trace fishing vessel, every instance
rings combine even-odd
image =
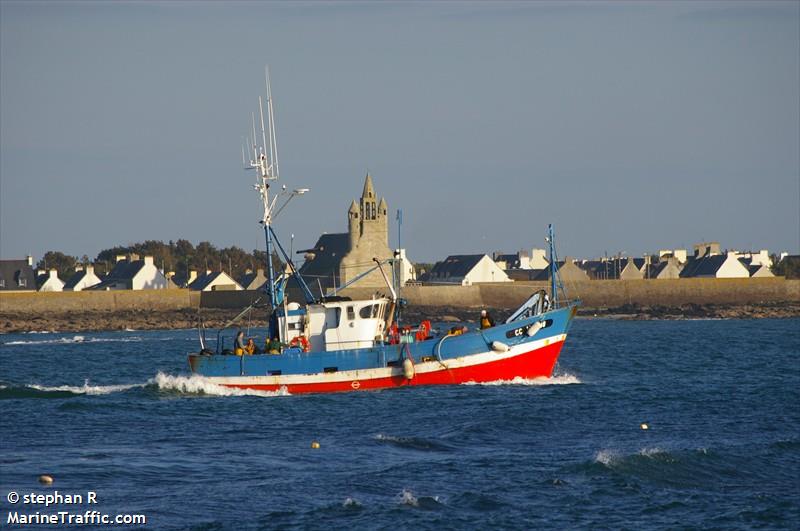
[[[219,385],[235,388],[271,391],[285,390],[292,394],[358,391],[425,385],[457,384],[551,377],[579,302],[567,300],[558,272],[553,226],[548,227],[550,290],[537,290],[502,323],[483,329],[435,330],[429,321],[403,323],[401,288],[395,274],[387,275],[386,270],[393,271],[397,257],[384,260],[374,259],[375,265],[342,286],[315,296],[279,240],[273,226],[275,219],[293,197],[309,192],[305,187],[289,192],[284,185],[276,194],[270,190],[279,178],[277,149],[270,82],[266,74],[266,106],[259,97],[261,132],[260,145],[256,138],[256,120],[253,114],[251,153],[249,162],[242,151],[246,169],[256,172],[255,188],[263,206],[262,224],[265,237],[267,256],[266,281],[263,295],[218,332],[214,350],[209,347],[204,328],[200,328],[200,351],[188,355],[191,371]],[[239,355],[233,344],[237,321],[258,307],[262,299],[269,314],[268,337],[274,338],[276,347],[269,352]],[[337,293],[377,270],[385,282],[385,287],[369,299],[353,300]],[[304,301],[289,301],[286,288],[289,279],[294,280]],[[280,273],[271,261],[275,253],[283,262]]]

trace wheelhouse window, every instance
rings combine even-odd
[[[359,312],[359,316],[364,319],[374,318],[377,316],[378,312],[379,305],[375,304],[371,304],[373,305],[368,305],[361,308]]]
[[[354,308],[351,304],[351,306],[347,306],[347,319],[351,321],[355,319],[355,313]]]

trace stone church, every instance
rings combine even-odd
[[[320,285],[324,292],[335,286],[341,286],[355,277],[376,265],[372,258],[383,260],[394,256],[388,244],[388,207],[384,198],[377,199],[371,176],[367,174],[360,200],[352,202],[348,211],[348,233],[323,234],[313,248],[305,251],[305,261],[299,271],[314,293],[318,292]],[[380,272],[376,270],[357,282],[356,287],[373,287],[378,288],[386,286]],[[391,280],[391,268],[384,265],[384,271]]]

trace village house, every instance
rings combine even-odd
[[[565,282],[581,282],[591,280],[587,272],[577,265],[575,260],[570,257],[565,257],[565,259],[556,263],[560,278]],[[548,281],[551,279],[551,273],[550,266],[542,269],[531,270],[529,278],[523,280]]]
[[[152,256],[146,256],[141,260],[136,253],[128,256],[118,255],[113,269],[104,277],[100,283],[85,289],[94,291],[103,290],[136,290],[167,289],[168,281],[164,274],[156,267]]]
[[[66,282],[63,289],[65,291],[81,291],[100,283],[101,279],[94,273],[94,268],[91,264],[86,266],[75,266],[75,272]]]
[[[196,272],[192,271],[194,274],[195,279],[186,286],[189,289],[196,291],[240,291],[244,289],[231,277],[223,271],[213,272],[208,269],[205,273],[198,276]]]
[[[36,277],[33,268],[33,258],[29,256],[23,260],[0,260],[0,291],[4,292],[25,291],[36,291]]]
[[[48,270],[38,270],[37,272],[36,281],[37,291],[44,292],[62,292],[65,284],[58,276],[57,270],[53,269]]]
[[[731,251],[725,254],[706,254],[699,258],[690,259],[680,274],[680,278],[750,278],[750,273],[748,269],[737,257],[735,251]]]
[[[258,290],[262,289],[267,281],[267,279],[264,273],[264,269],[258,268],[255,273],[251,269],[247,269],[245,273],[238,280],[238,284],[245,290]]]
[[[548,267],[549,263],[546,257],[546,251],[543,249],[537,249],[535,248],[530,251],[522,250],[514,254],[503,254],[499,252],[494,252],[493,257],[494,261],[504,270],[512,270],[519,269],[528,270],[535,269],[540,270]]]
[[[658,280],[665,279],[678,279],[683,268],[683,266],[680,261],[680,258],[671,253],[660,254],[660,258],[658,263],[646,265],[645,279],[654,279]]]
[[[444,260],[436,263],[429,274],[422,279],[426,282],[431,283],[459,284],[466,286],[477,283],[494,282],[507,282],[512,281],[500,266],[486,254],[475,254],[473,255],[451,255]]]

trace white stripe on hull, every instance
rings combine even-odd
[[[217,384],[239,386],[288,386],[292,385],[349,382],[403,376],[403,367],[380,367],[376,368],[334,372],[292,375],[219,377],[215,376],[205,377]],[[534,351],[553,344],[565,341],[566,333],[539,340],[527,342],[509,347],[509,351],[503,352],[488,351],[471,355],[443,360],[444,361],[415,362],[414,366],[416,374],[422,374],[474,366],[512,358],[516,356]]]

